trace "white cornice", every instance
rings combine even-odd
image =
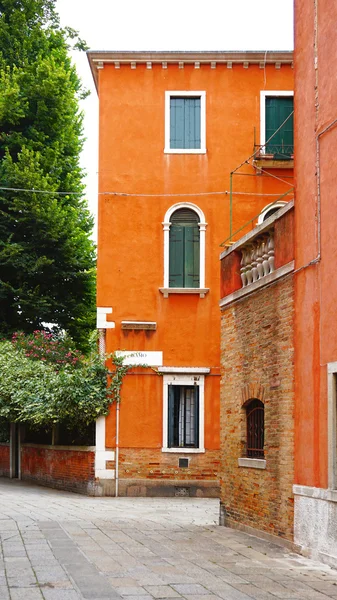
[[[100,64],[142,64],[151,69],[153,65],[159,64],[163,68],[167,68],[168,65],[175,64],[182,68],[186,65],[191,65],[195,68],[199,68],[201,64],[209,64],[210,68],[215,68],[217,64],[226,64],[230,68],[235,64],[241,64],[246,68],[255,64],[262,66],[274,64],[277,69],[282,65],[292,65],[293,61],[293,51],[258,51],[254,52],[250,51],[224,51],[202,52],[198,51],[190,52],[169,52],[165,51],[157,52],[135,51],[99,51],[89,50],[87,55],[93,77],[97,87],[97,70]]]

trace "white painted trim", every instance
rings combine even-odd
[[[188,367],[162,366],[158,368],[158,372],[161,373],[169,373],[188,374],[186,373],[195,374],[209,374],[210,372],[210,368],[208,367]]]
[[[188,369],[184,373],[178,374],[174,373],[168,374],[164,374],[163,379],[163,443],[162,452],[173,452],[178,453],[182,452],[186,453],[190,452],[195,453],[201,453],[205,451],[204,444],[204,375],[192,375]],[[194,449],[188,448],[168,448],[168,385],[184,385],[189,386],[198,385],[199,389],[199,447]]]
[[[174,289],[178,290],[183,289],[188,293],[206,293],[205,288],[205,242],[207,222],[206,223],[204,212],[196,205],[189,202],[181,202],[173,205],[168,209],[164,217],[163,225],[164,237],[164,283],[163,285],[164,291],[167,287],[170,291],[170,293],[183,293],[185,292],[174,292]],[[171,223],[170,220],[173,213],[181,208],[186,208],[195,212],[199,217],[200,245],[200,253],[199,266],[200,264],[199,283],[200,289],[196,288],[169,288],[169,231]],[[185,290],[194,290],[189,292]]]
[[[115,322],[107,320],[107,315],[112,313],[112,308],[110,307],[97,307],[97,318],[96,325],[97,329],[111,329],[115,328]]]
[[[238,458],[238,466],[241,467],[249,468],[262,469],[266,469],[266,460],[264,459],[260,459],[243,457],[242,458]]]
[[[265,109],[266,97],[275,97],[290,96],[294,96],[294,91],[288,90],[268,90],[266,91],[260,91],[260,145],[262,146],[266,143],[265,132]],[[265,153],[264,152],[264,148],[261,149],[261,154]]]
[[[199,298],[204,298],[207,293],[209,292],[209,288],[170,288],[166,287],[168,288],[159,288],[159,291],[163,294],[164,298],[166,298],[171,294],[197,294],[201,297]]]
[[[206,91],[189,91],[177,90],[175,91],[165,91],[165,144],[164,153],[169,154],[206,154]],[[200,128],[201,138],[200,149],[170,149],[170,99],[175,96],[182,97],[200,97]]]
[[[115,479],[115,469],[106,469],[106,461],[111,461],[115,460],[115,451],[107,451],[105,445],[105,432],[106,420],[105,416],[100,416],[96,421],[96,440],[95,463],[95,477],[103,479]]]
[[[172,453],[176,454],[185,453],[197,454],[201,453],[205,453],[205,449],[197,448],[171,448],[163,447],[162,450],[163,453]]]
[[[328,484],[330,489],[336,489],[337,485],[337,440],[336,436],[337,418],[337,406],[336,408],[337,400],[337,362],[327,363],[327,369],[328,385],[327,389],[328,397]]]

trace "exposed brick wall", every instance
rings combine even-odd
[[[0,443],[0,476],[9,476],[10,468],[10,444]]]
[[[179,453],[163,453],[161,449],[146,448],[141,449],[129,448],[121,448],[119,456],[119,482],[121,495],[174,495],[174,488],[178,486],[191,488],[191,495],[219,496],[219,450],[208,450],[204,453],[197,454]],[[189,464],[188,468],[179,467],[179,458],[189,458]],[[115,463],[111,461],[106,463],[108,468],[115,468]],[[135,492],[130,492],[130,488],[134,488]]]
[[[293,499],[292,494],[293,472],[293,428],[294,379],[293,360],[293,332],[294,300],[293,279],[292,275],[268,287],[263,288],[222,310],[221,331],[221,356],[222,372],[221,395],[221,500],[226,512],[226,521],[229,525],[235,521],[289,539],[293,538]],[[265,448],[266,470],[238,467],[238,458],[245,456],[246,416],[242,405],[250,397],[257,397],[265,403]]]
[[[37,483],[55,488],[91,494],[94,493],[95,484],[94,486],[95,474],[94,465],[95,455],[94,451],[85,450],[69,449],[48,446],[26,445],[22,445],[21,450],[21,479],[33,481]]]

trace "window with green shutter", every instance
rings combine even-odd
[[[194,211],[187,209],[179,209],[172,214],[169,236],[169,287],[186,288],[198,288],[200,285],[200,234],[198,222],[198,216]]]
[[[175,96],[170,98],[170,149],[201,149],[201,97],[179,97]]]
[[[292,158],[294,150],[293,133],[293,96],[278,96],[280,97],[267,96],[265,99],[265,137],[266,141],[273,136],[270,143],[266,144],[266,154],[272,154],[276,160],[288,160]],[[277,134],[273,135],[277,130]]]

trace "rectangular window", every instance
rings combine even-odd
[[[158,370],[165,373],[163,379],[163,452],[180,453],[201,453],[205,452],[204,443],[204,393],[205,379],[204,374],[209,372],[209,368],[193,367],[193,374],[188,372],[183,372],[184,367],[162,367]]]
[[[261,143],[262,148],[261,153],[271,156],[275,160],[292,160],[294,151],[293,114],[294,107],[293,104],[293,91],[269,91],[267,92],[261,92],[261,97],[260,99],[261,105],[260,109],[261,113],[260,125]]]
[[[337,362],[328,363],[327,367],[328,375],[328,485],[330,489],[337,489]]]
[[[177,91],[175,92],[165,92],[165,153],[205,153],[205,92]]]
[[[186,447],[197,448],[199,445],[199,391],[198,386],[190,386],[168,385],[168,448],[188,448]]]

